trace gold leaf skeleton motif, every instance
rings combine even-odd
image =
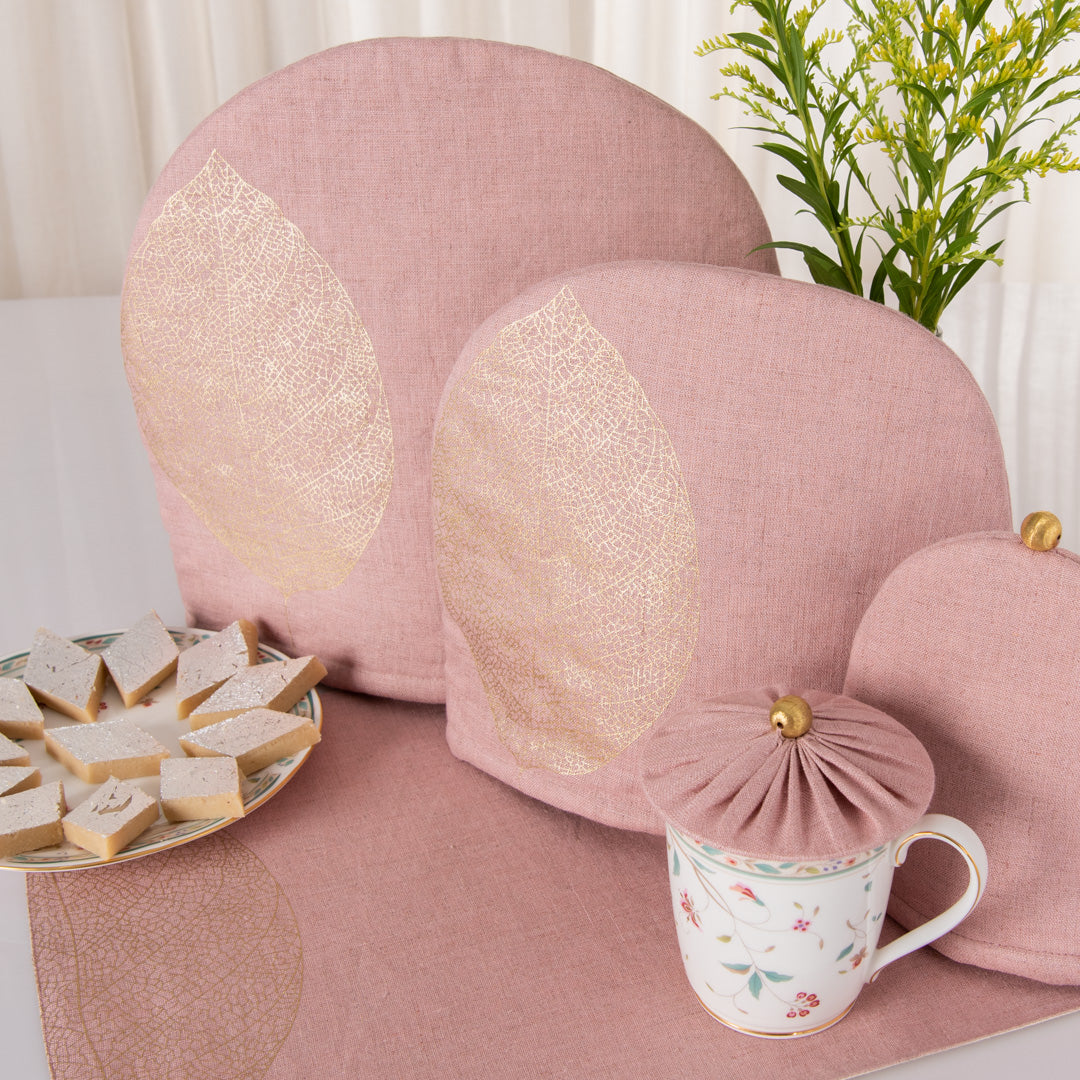
[[[592,325],[567,286],[543,309],[504,328],[452,389],[436,432],[433,467],[438,568],[445,605],[468,641],[501,739],[521,767],[540,767],[568,775],[591,772],[623,750],[654,723],[681,683],[693,652],[698,630],[699,606],[696,529],[688,495],[667,433],[617,351]]]
[[[46,1044],[53,1075],[93,1080],[127,1077],[154,1080],[183,1077],[187,1080],[262,1080],[293,1026],[299,1008],[303,977],[302,943],[295,915],[280,885],[250,848],[220,832],[189,845],[91,874],[28,874],[27,885]]]
[[[166,202],[128,266],[122,309],[122,336],[126,367],[140,424],[156,461],[207,527],[240,561],[287,597],[300,590],[331,588],[344,580],[368,544],[389,498],[393,467],[393,444],[389,414],[371,341],[348,295],[333,271],[273,200],[248,183],[214,150],[202,170]]]

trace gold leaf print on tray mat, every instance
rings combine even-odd
[[[500,738],[521,767],[538,767],[569,775],[591,772],[623,750],[654,723],[681,683],[692,655],[698,631],[699,605],[696,528],[686,488],[665,428],[616,349],[593,326],[567,286],[544,308],[504,328],[451,389],[436,433],[433,472],[438,570],[445,604],[470,646]]]
[[[58,1080],[161,1080],[180,1076],[188,1080],[258,1080],[265,1075],[293,1025],[299,1005],[303,966],[299,927],[285,895],[259,858],[241,843],[222,833],[136,863],[72,873],[29,875],[26,883],[44,1034],[52,1075]]]
[[[299,591],[340,585],[360,557],[381,518],[392,485],[393,451],[390,419],[372,343],[346,291],[332,270],[272,199],[249,184],[215,151],[191,182],[170,197],[129,262],[122,305],[122,339],[127,373],[141,427],[155,460],[217,539],[251,570],[288,597]]]

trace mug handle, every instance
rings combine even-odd
[[[961,821],[943,814],[927,814],[906,833],[893,843],[892,857],[894,866],[900,866],[905,860],[910,844],[921,839],[936,839],[947,843],[959,852],[967,864],[969,872],[969,883],[962,897],[945,911],[886,945],[875,950],[866,981],[874,981],[884,967],[896,960],[936,940],[957,926],[974,908],[983,894],[987,878],[987,858],[984,846],[974,831]]]

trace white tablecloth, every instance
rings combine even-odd
[[[167,623],[182,626],[184,619],[165,533],[158,515],[150,471],[137,431],[120,359],[118,297],[0,302],[0,381],[4,403],[0,433],[3,466],[0,472],[0,563],[4,571],[0,595],[0,655],[27,649],[38,624],[70,636],[126,627],[153,606]],[[1001,1080],[1031,1073],[1045,1080],[1072,1080],[1080,1074],[1080,1013],[879,1072],[883,1080],[952,1080],[973,1077]],[[4,1080],[45,1080],[49,1075],[40,1029],[22,874],[0,870],[0,1042]],[[1076,472],[1069,468],[1064,482],[1072,485]]]

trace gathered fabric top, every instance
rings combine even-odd
[[[823,860],[871,849],[898,837],[925,813],[934,790],[934,769],[928,754],[916,737],[885,713],[850,697],[813,690],[767,687],[706,700],[660,721],[647,738],[640,775],[648,798],[667,821],[681,831],[732,854],[771,860]],[[784,737],[769,721],[775,701],[796,694],[810,706],[813,716],[810,730],[795,738]]]

